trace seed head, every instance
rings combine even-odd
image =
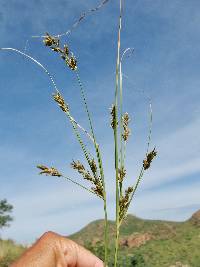
[[[79,161],[74,161],[71,163],[71,167],[76,170],[83,176],[83,178],[89,181],[94,182],[95,180],[95,178],[91,175],[89,171],[86,170],[83,164]]]
[[[51,36],[47,33],[43,41],[45,45],[49,47],[55,52],[60,53],[61,58],[64,60],[68,67],[72,70],[77,70],[77,61],[75,57],[74,57],[72,52],[70,52],[69,47],[66,45],[65,44],[63,49],[61,49],[60,44],[60,43],[59,39]],[[71,56],[68,55],[71,54]]]
[[[90,166],[92,170],[93,167],[92,173],[93,171],[94,176],[87,170],[85,168],[83,164],[79,161],[73,161],[71,164],[72,168],[76,170],[81,174],[84,179],[89,181],[91,182],[93,186],[91,188],[92,191],[101,198],[103,198],[103,186],[101,180],[97,175],[95,171],[97,171],[96,163],[95,162],[93,158],[90,162],[91,164]]]
[[[94,159],[94,157],[91,161],[90,159],[90,167],[92,172],[96,177],[97,173],[97,165]]]
[[[68,58],[66,62],[70,69],[73,70],[77,70],[77,61],[75,57],[74,56],[70,56],[72,57]]]
[[[67,45],[64,45],[64,47],[63,52],[65,56],[69,56],[69,49]]]
[[[36,167],[42,171],[38,174],[44,174],[48,175],[53,176],[61,177],[62,175],[57,169],[53,167],[48,167],[43,165],[39,165]]]
[[[129,136],[130,136],[131,132],[129,128],[128,128],[130,120],[129,115],[127,112],[123,115],[122,119],[123,123],[123,127],[124,131],[122,135],[122,138],[125,140],[123,141],[127,141]]]
[[[126,175],[126,171],[123,165],[122,167],[118,169],[118,179],[120,183],[122,183]]]
[[[126,191],[125,190],[125,194],[129,194],[128,195],[133,192],[133,187],[128,187]]]
[[[59,39],[54,37],[47,33],[46,34],[46,35],[43,41],[45,45],[50,47],[53,46],[53,45],[58,47],[59,45]]]
[[[112,104],[111,109],[110,107],[111,121],[110,126],[111,126],[113,130],[115,128],[115,124],[118,125],[117,119],[116,116],[116,106]]]
[[[123,117],[123,122],[124,126],[128,127],[128,125],[130,121],[129,114],[126,112]]]
[[[101,183],[97,184],[96,183],[95,187],[90,188],[97,194],[95,195],[97,195],[102,198],[104,198],[103,189],[103,187]]]
[[[59,92],[57,92],[54,94],[53,95],[54,100],[58,103],[59,107],[65,112],[69,112],[69,107],[67,103],[66,105],[64,99]]]
[[[62,53],[62,50],[58,47],[51,47],[51,48],[54,52],[61,53]]]
[[[75,161],[77,162],[73,161],[71,164],[71,166],[74,170],[75,169],[79,171],[81,171],[85,170],[85,168],[83,164],[79,161]]]
[[[156,158],[157,154],[157,151],[155,151],[155,147],[151,152],[147,154],[146,159],[143,160],[143,164],[144,170],[145,170],[149,169],[152,162],[155,156]]]
[[[120,197],[119,204],[119,217],[120,221],[122,221],[126,215],[127,210],[130,203],[131,195],[131,194],[133,191],[133,187],[128,187],[126,191],[125,189],[125,194]]]

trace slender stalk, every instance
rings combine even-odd
[[[94,139],[93,138],[88,132],[88,131],[83,128],[71,115],[71,120],[75,123],[77,127],[83,131],[90,140],[94,143]]]
[[[119,79],[119,74],[120,54],[120,48],[121,32],[122,12],[122,0],[120,0],[120,11],[119,22],[118,35],[117,50],[117,54],[116,73],[116,80],[115,99],[115,111],[114,130],[114,134],[115,154],[115,161],[116,181],[116,222],[115,220],[116,226],[116,231],[115,248],[115,252],[114,267],[117,267],[118,256],[119,238],[119,191],[118,172],[118,139],[117,128],[118,108],[118,99]]]
[[[74,121],[73,121],[69,112],[66,112],[66,114],[70,121],[72,125],[74,132],[79,143],[83,151],[85,157],[88,163],[89,165],[90,163],[89,152],[87,152],[86,148],[82,140],[78,130],[77,131],[77,126]]]
[[[96,195],[97,194],[93,191],[84,186],[70,178],[66,176],[62,175],[61,177],[75,184],[85,190],[87,190],[87,191]]]
[[[107,208],[107,204],[106,191],[105,186],[104,173],[102,164],[101,155],[99,152],[98,161],[100,170],[100,174],[102,179],[102,182],[104,190],[103,194],[104,196],[104,242],[105,246],[104,247],[105,251],[104,258],[104,263],[105,267],[108,267],[108,223]],[[97,154],[99,151],[100,150],[97,150]]]
[[[125,166],[126,150],[126,145],[127,141],[125,140],[124,142],[123,138],[122,133],[123,135],[123,79],[122,68],[122,64],[124,57],[130,50],[131,54],[133,51],[133,49],[131,48],[126,48],[122,54],[122,55],[120,59],[119,68],[119,72],[120,90],[120,165],[121,171],[124,166]],[[122,197],[123,184],[121,181],[119,184],[120,193],[120,197]]]
[[[140,173],[137,180],[132,193],[131,196],[129,204],[130,203],[131,203],[132,200],[134,195],[135,195],[135,193],[142,178],[144,173],[144,168],[142,167],[140,171]],[[127,209],[128,211],[128,208]]]
[[[72,32],[75,28],[79,26],[79,25],[83,20],[84,19],[93,12],[95,12],[102,8],[103,6],[109,2],[109,0],[102,0],[100,4],[97,6],[86,11],[82,12],[81,16],[79,17],[78,18],[74,23],[70,29],[63,33],[58,34],[54,34],[53,36],[59,38],[65,36],[67,36],[72,33]],[[43,38],[46,36],[42,35],[35,35],[30,37],[34,38]]]
[[[99,147],[95,142],[95,145],[98,161],[100,172],[102,182],[104,191],[103,193],[104,197],[104,236],[105,252],[104,263],[105,267],[109,266],[108,265],[108,224],[107,207],[107,203],[106,192],[105,183],[103,167],[102,163],[101,154],[99,148]]]
[[[152,131],[153,115],[152,106],[150,102],[149,109],[149,124],[148,139],[147,144],[146,155],[148,154],[151,141]],[[127,212],[129,207],[131,202],[132,202],[133,198],[142,178],[144,174],[144,167],[142,166],[138,177],[135,184],[133,188],[133,191],[130,197],[129,203],[125,212],[126,214]],[[120,223],[121,224],[122,220]]]
[[[17,49],[13,48],[9,48],[5,47],[7,48],[0,48],[0,50],[9,50],[17,53],[29,59],[43,69],[45,72],[49,77],[53,85],[53,86],[58,93],[58,89],[56,85],[56,84],[51,75],[45,67],[38,61],[34,58],[27,54]]]
[[[105,243],[104,250],[104,266],[107,267],[108,267],[108,221],[107,210],[107,206],[106,193],[104,189],[104,230],[105,228],[104,233],[104,245]]]
[[[105,220],[104,235],[105,253],[104,263],[106,267],[108,264],[108,227],[107,208],[106,191],[105,186],[104,173],[103,168],[101,154],[100,150],[99,145],[96,141],[95,135],[90,114],[88,107],[86,98],[82,82],[81,81],[78,71],[76,71],[76,75],[80,88],[81,94],[84,104],[87,115],[89,122],[90,128],[92,135],[93,140],[99,167],[100,172],[101,180],[104,190],[103,195],[104,193],[104,222]]]
[[[121,172],[124,165],[124,159],[123,152],[124,154],[123,139],[122,135],[123,133],[123,111],[122,106],[123,102],[122,79],[122,63],[120,59],[119,69],[119,73],[120,87],[120,166]],[[122,195],[122,181],[119,182],[120,198]]]

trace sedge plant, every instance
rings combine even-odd
[[[73,116],[72,111],[59,90],[52,76],[44,65],[31,56],[24,52],[14,48],[0,48],[1,51],[8,51],[17,53],[23,56],[39,66],[49,77],[54,89],[52,97],[55,102],[69,121],[72,127],[72,130],[80,146],[82,152],[87,162],[87,166],[78,160],[71,161],[71,167],[86,180],[90,186],[86,187],[81,183],[65,175],[53,166],[39,165],[37,167],[41,174],[63,178],[77,185],[98,197],[103,202],[104,214],[104,266],[108,267],[108,224],[106,187],[102,157],[100,146],[96,138],[91,114],[89,110],[88,104],[84,87],[80,77],[78,64],[77,60],[68,44],[61,45],[61,39],[63,35],[67,35],[86,17],[87,13],[84,13],[75,23],[71,29],[65,33],[57,35],[51,35],[48,33],[42,36],[32,36],[34,37],[43,37],[43,44],[57,54],[69,70],[73,72],[76,78],[85,110],[87,118],[89,122],[90,130],[87,130],[82,126],[78,122]],[[119,0],[119,13],[118,30],[116,64],[114,100],[110,110],[111,121],[110,125],[113,131],[114,141],[114,150],[115,186],[116,192],[115,201],[115,215],[116,213],[115,224],[116,229],[115,240],[114,267],[118,267],[118,255],[120,228],[127,214],[128,209],[145,171],[150,168],[152,161],[157,154],[155,148],[149,152],[151,138],[152,122],[152,108],[150,103],[149,122],[149,130],[146,154],[142,163],[141,169],[134,185],[124,188],[124,180],[127,175],[125,164],[126,154],[126,146],[131,133],[129,126],[130,118],[128,113],[123,111],[123,84],[122,65],[124,56],[131,48],[121,51],[122,11],[122,0]],[[82,133],[89,139],[93,146],[94,150],[93,154],[89,150],[82,137]],[[99,6],[88,11],[88,13],[99,10],[105,4],[110,0],[104,0]]]

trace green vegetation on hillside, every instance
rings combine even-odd
[[[20,245],[15,244],[12,240],[0,240],[0,267],[7,267],[16,259],[22,254],[25,249],[26,248]]]
[[[122,226],[121,231],[119,262],[119,267],[129,267],[133,266],[138,267],[200,267],[200,211],[198,211],[188,220],[184,222],[174,222],[150,220],[144,220],[131,215],[128,215],[126,220]],[[98,220],[89,224],[80,231],[69,237],[72,239],[86,247],[99,257],[103,259],[104,255],[103,234],[103,220]],[[11,240],[4,241],[0,239],[0,267],[8,267],[16,258],[20,256],[25,249],[23,246],[17,245]],[[114,267],[114,237],[115,231],[114,224],[111,220],[109,223],[109,242],[109,267]]]
[[[143,220],[132,215],[128,215],[126,220],[121,228],[120,255],[120,266],[123,267],[135,266],[140,267],[168,267],[178,265],[178,261],[183,264],[179,266],[196,267],[200,267],[200,210],[191,217],[191,219],[185,222],[174,222],[150,220]],[[102,259],[103,252],[102,237],[103,221],[99,220],[91,223],[79,232],[69,237],[84,245]],[[109,267],[113,265],[114,249],[114,224],[111,220],[109,223],[110,233],[109,241],[110,239],[110,252]]]

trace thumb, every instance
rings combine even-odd
[[[81,246],[71,240],[66,240],[65,238],[66,243],[64,244],[66,245],[64,251],[65,249],[65,258],[68,265],[70,267],[74,266],[79,267],[104,267],[104,265],[102,261],[88,250]]]

